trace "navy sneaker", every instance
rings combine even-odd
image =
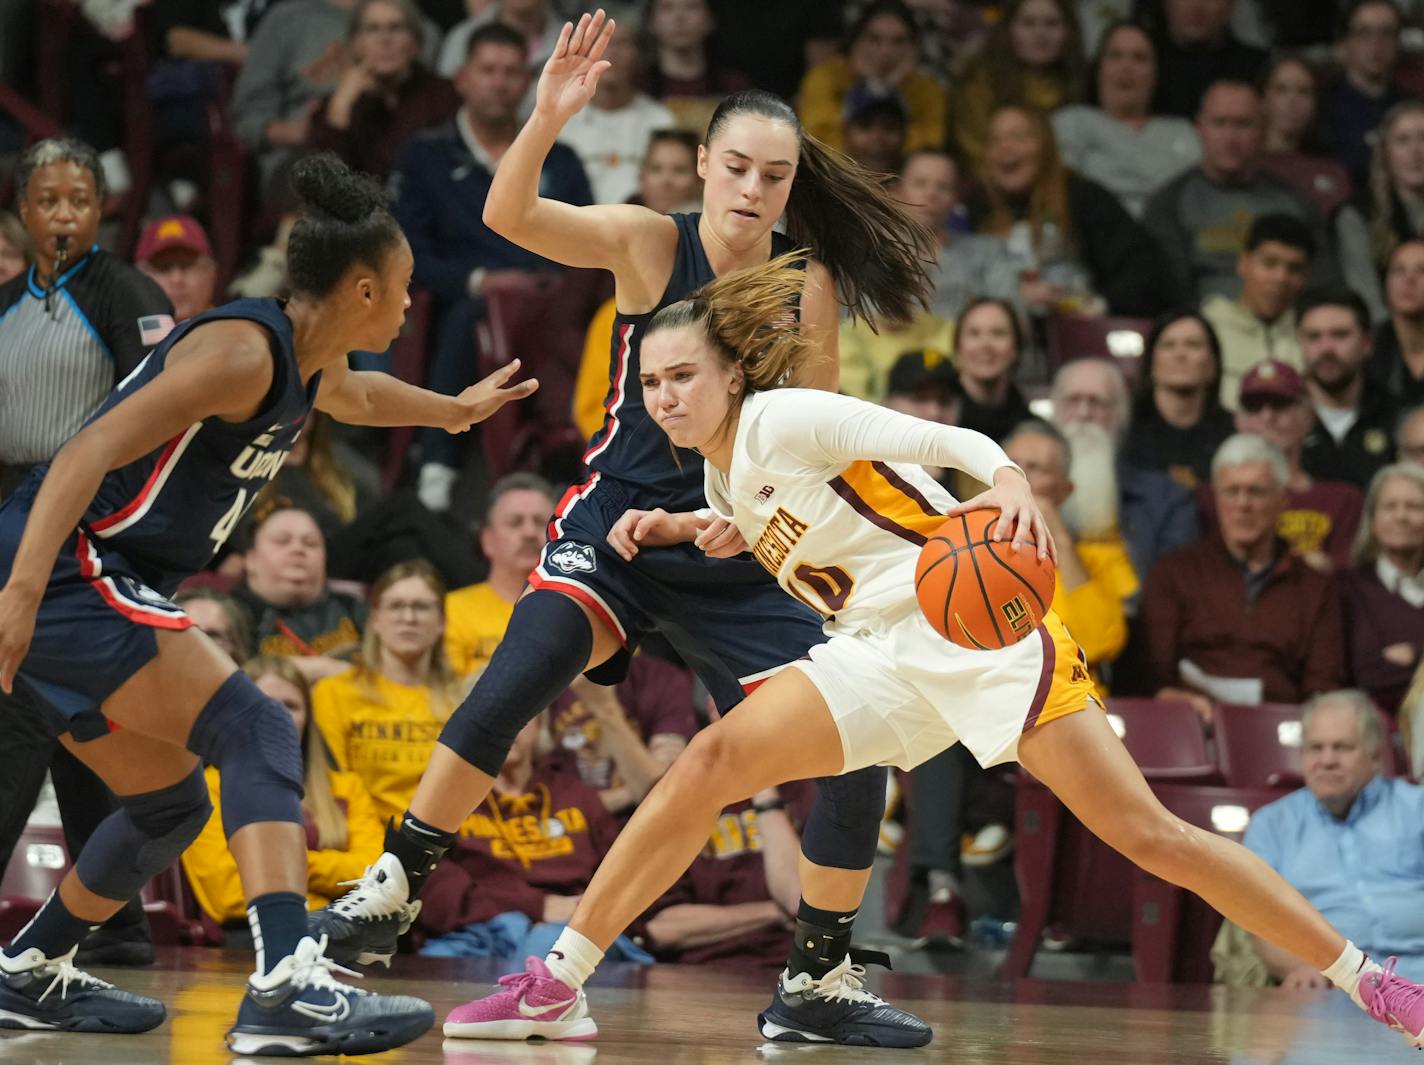
[[[930,1043],[933,1030],[919,1018],[890,1004],[864,989],[865,967],[853,963],[850,955],[818,981],[805,972],[791,977],[783,970],[770,1006],[757,1017],[762,1037],[777,1042],[819,1043],[890,1048],[915,1048]]]
[[[355,976],[324,956],[325,942],[304,937],[293,954],[283,959],[269,974],[250,976],[235,1026],[227,1034],[227,1046],[237,1055],[304,1056],[322,1054],[359,1054],[376,1053],[404,1045],[427,1031],[435,1023],[433,1007],[414,997],[378,995],[339,984],[331,974],[340,971]]]
[[[420,911],[420,901],[408,901],[408,882],[403,867],[394,855],[388,852],[382,854],[375,864],[367,868],[360,880],[345,882],[355,886],[345,896],[309,915],[309,930],[313,938],[327,937],[329,956],[339,964],[366,964],[378,962],[389,966],[391,957],[396,953],[399,936],[407,933]]]
[[[73,966],[77,946],[59,958],[48,958],[37,948],[31,948],[12,958],[0,953],[0,1029],[55,1030],[91,1033],[141,1033],[157,1027],[166,1017],[165,1007],[156,1000],[123,991]]]

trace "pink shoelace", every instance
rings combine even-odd
[[[1379,974],[1372,974],[1366,978],[1376,982],[1376,993],[1368,1009],[1375,1019],[1398,1026],[1397,1019],[1415,1010],[1424,999],[1424,988],[1395,974],[1397,958],[1389,957]]]
[[[537,983],[542,980],[552,980],[552,977],[546,977],[527,971],[512,973],[497,979],[498,984],[511,990],[521,997]]]

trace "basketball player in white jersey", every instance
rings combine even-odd
[[[913,580],[920,542],[948,514],[995,507],[1016,548],[1031,537],[1043,554],[1050,542],[1024,477],[997,445],[975,432],[930,423],[851,398],[792,387],[812,355],[784,308],[799,294],[805,278],[792,254],[718,279],[655,315],[644,336],[640,377],[645,407],[677,446],[697,449],[704,456],[706,500],[742,534],[717,552],[751,550],[787,591],[823,612],[829,639],[747,697],[755,711],[737,710],[701,732],[641,805],[615,843],[550,954],[457,1019],[460,1036],[499,1038],[588,1033],[591,1027],[582,987],[611,941],[671,885],[702,849],[722,808],[772,785],[881,763],[912,768],[958,740],[985,766],[1016,759],[1059,797],[1088,829],[1150,873],[1195,892],[1230,920],[1317,967],[1373,1017],[1424,1045],[1424,989],[1367,958],[1273,870],[1244,847],[1182,821],[1160,805],[1101,711],[1075,645],[1051,610],[1037,631],[1003,650],[967,650],[940,638],[918,608]],[[629,510],[608,535],[610,543],[627,558],[644,548],[697,538],[696,515]],[[994,487],[959,505],[915,468],[920,464],[961,468]],[[845,986],[856,992],[860,971],[849,955],[839,961]],[[782,1037],[774,1003],[760,1019],[763,1036]],[[482,1016],[509,1018],[513,1005],[527,1021],[484,1023]],[[797,993],[783,974],[783,996]]]

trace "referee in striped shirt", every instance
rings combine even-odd
[[[27,271],[0,286],[0,498],[10,493],[34,465],[48,460],[172,326],[172,305],[158,286],[132,266],[97,247],[96,241],[105,186],[98,156],[90,146],[65,138],[35,143],[21,158],[16,175],[20,219],[37,247],[36,263]],[[58,718],[35,698],[18,693],[9,697],[0,692],[0,871],[8,864],[49,768],[53,779],[71,855],[77,854],[95,827],[114,807],[106,786],[60,746]],[[152,960],[153,948],[141,905],[134,901],[112,919],[80,948],[91,964],[142,964]]]

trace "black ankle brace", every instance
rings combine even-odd
[[[426,880],[434,871],[454,840],[454,834],[439,831],[406,814],[398,828],[393,821],[388,822],[385,837],[385,849],[399,860],[406,874],[409,885],[409,899],[417,897]]]

